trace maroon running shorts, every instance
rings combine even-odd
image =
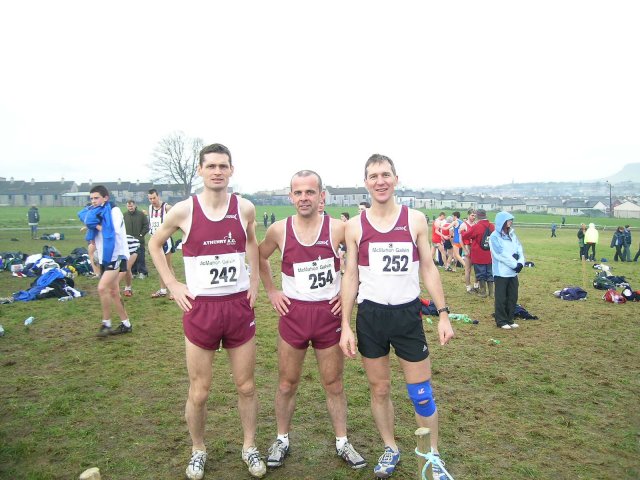
[[[334,305],[326,301],[313,302],[290,299],[291,303],[288,307],[289,313],[280,317],[279,326],[279,332],[282,339],[296,349],[306,349],[310,342],[315,349],[326,349],[340,342],[341,330],[341,314],[335,315],[330,312]]]
[[[183,314],[183,326],[185,335],[190,342],[204,349],[215,350],[219,348],[221,340],[224,348],[234,348],[244,344],[255,336],[255,315],[253,310],[250,306],[246,291],[229,295],[217,296],[197,296],[192,302],[192,309]]]

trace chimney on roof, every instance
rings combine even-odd
[[[35,186],[35,182],[34,178],[31,178],[30,184],[33,186],[34,184]]]
[[[64,177],[61,177],[61,184],[64,184],[65,180]]]
[[[136,185],[140,186],[138,185],[140,185],[140,181],[138,178],[136,181]]]
[[[10,183],[13,184],[14,182],[14,177],[10,177]]]
[[[88,182],[89,186],[92,186],[93,183],[91,178],[90,180],[89,178]]]

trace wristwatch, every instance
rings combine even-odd
[[[450,310],[448,306],[445,306],[437,310],[437,313],[438,315],[442,313],[442,312],[446,312],[448,315],[450,312]]]

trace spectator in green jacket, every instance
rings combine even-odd
[[[137,259],[133,265],[131,273],[134,275],[140,275],[140,279],[146,277],[148,273],[145,263],[145,237],[149,231],[149,223],[147,215],[143,212],[137,209],[136,203],[133,199],[127,200],[127,212],[124,213],[124,218],[126,234],[135,237],[140,243]]]

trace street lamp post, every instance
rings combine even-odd
[[[612,217],[613,217],[612,198],[612,184],[608,181],[606,181],[609,187],[609,216]]]

